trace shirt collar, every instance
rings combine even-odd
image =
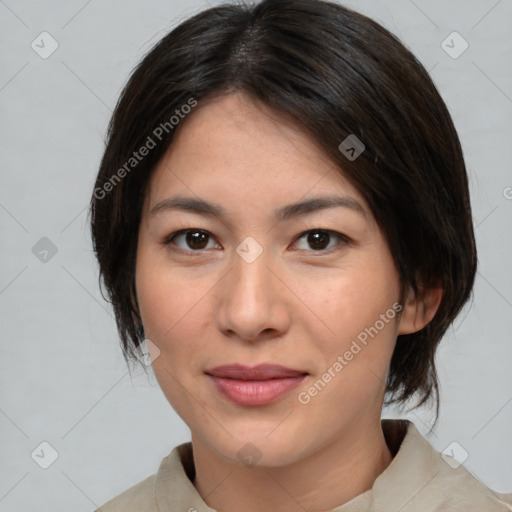
[[[331,512],[364,512],[373,504],[376,510],[380,510],[379,503],[385,503],[384,509],[398,510],[405,506],[414,496],[415,489],[418,494],[436,475],[438,471],[433,463],[435,457],[439,455],[417,430],[413,423],[407,420],[382,419],[381,423],[386,441],[394,457],[391,463],[375,481],[372,488],[339,507],[334,508]],[[204,502],[192,483],[195,473],[191,441],[176,447],[162,462],[156,475],[155,494],[160,512],[171,512],[177,510],[188,512],[217,512]],[[391,498],[389,489],[394,489]]]

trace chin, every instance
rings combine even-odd
[[[227,429],[233,436],[223,436],[223,439],[211,439],[211,433],[206,435],[206,439],[202,437],[210,449],[231,462],[250,468],[257,467],[283,467],[294,463],[299,459],[307,443],[303,436],[294,436],[288,427],[278,434],[275,425],[271,428],[257,429],[252,427],[249,431],[237,432],[227,427]],[[301,446],[301,452],[296,448]]]

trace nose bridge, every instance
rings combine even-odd
[[[229,279],[222,291],[222,298],[219,310],[219,327],[225,332],[235,332],[239,337],[247,339],[255,339],[264,331],[272,330],[281,331],[286,328],[289,321],[285,302],[285,298],[276,283],[276,278],[271,268],[272,263],[268,252],[251,240],[247,240],[240,244],[234,257],[232,270],[229,274]]]
[[[270,300],[272,284],[270,282],[270,278],[272,274],[269,268],[270,264],[267,252],[254,255],[254,249],[250,248],[246,256],[240,255],[242,244],[237,250],[238,255],[234,260],[235,287],[237,293],[239,292],[244,301],[249,300],[255,301],[257,300],[261,303]]]

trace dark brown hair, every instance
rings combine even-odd
[[[190,108],[184,106],[198,104],[215,95],[240,91],[295,121],[319,145],[364,197],[388,242],[401,279],[402,291],[410,288],[417,292],[432,286],[441,286],[444,294],[435,318],[419,332],[398,337],[387,380],[387,403],[403,404],[413,396],[417,407],[433,397],[439,409],[435,353],[442,336],[471,295],[477,261],[466,171],[459,139],[446,106],[425,69],[394,35],[372,20],[335,3],[318,0],[265,0],[254,5],[223,5],[203,11],[179,25],[155,45],[135,69],[121,95],[108,128],[108,139],[90,205],[92,237],[103,283],[114,310],[125,359],[136,358],[144,333],[137,307],[135,279],[137,236],[142,206],[152,170],[172,143],[177,116],[183,119]],[[349,135],[354,135],[366,146],[362,154],[353,161],[338,147]],[[149,145],[149,138],[155,143],[142,159],[133,156],[140,148]]]

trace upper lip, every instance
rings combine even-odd
[[[291,369],[280,365],[270,364],[260,364],[253,367],[237,364],[229,364],[215,367],[206,371],[206,374],[216,377],[228,378],[242,380],[266,380],[279,378],[294,377],[307,374],[309,372]]]

